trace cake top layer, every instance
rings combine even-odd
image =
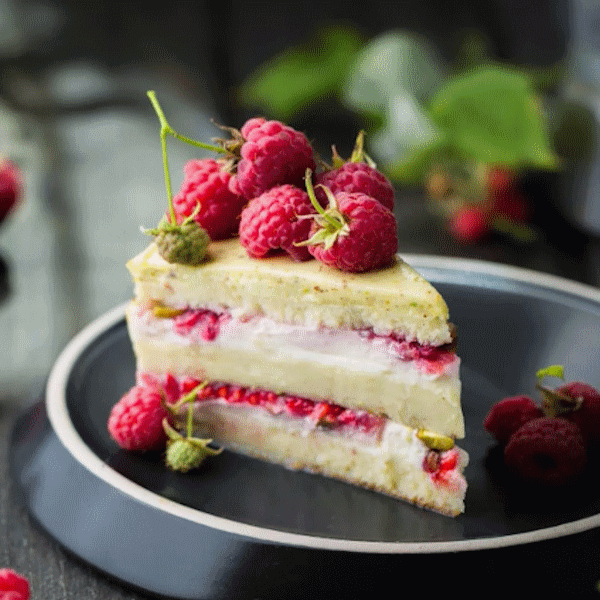
[[[249,314],[263,314],[276,320],[313,326],[371,328],[380,333],[396,332],[424,344],[441,345],[452,341],[451,327],[448,323],[448,307],[438,291],[401,258],[388,268],[356,274],[340,271],[315,260],[295,262],[285,255],[257,259],[249,258],[237,238],[210,243],[208,261],[198,266],[167,263],[158,253],[154,244],[129,261],[127,267],[133,276],[137,301],[153,301],[177,308],[189,307],[194,308],[204,307],[219,308]]]

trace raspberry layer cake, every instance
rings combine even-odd
[[[136,355],[138,380],[147,377],[187,392],[200,381],[206,382],[195,403],[195,416],[204,434],[233,449],[296,469],[304,469],[370,488],[455,517],[464,510],[466,453],[453,444],[465,435],[460,400],[459,360],[454,351],[454,336],[445,301],[432,286],[399,257],[391,267],[358,274],[344,272],[317,261],[295,262],[283,254],[258,260],[249,258],[238,239],[211,242],[207,261],[197,266],[169,263],[160,256],[154,243],[127,264],[135,282],[135,297],[127,311],[128,327]]]

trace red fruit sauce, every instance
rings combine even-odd
[[[332,429],[346,428],[376,436],[380,434],[386,421],[384,417],[371,414],[361,410],[351,410],[330,402],[314,401],[294,395],[280,394],[264,390],[217,382],[210,382],[197,393],[197,401],[210,400],[219,398],[230,404],[244,404],[262,407],[274,414],[287,414],[291,416],[310,419],[316,426]],[[168,403],[174,403],[182,396],[190,392],[203,382],[190,377],[179,378],[169,373],[157,383],[163,387]],[[151,374],[140,374],[139,379],[147,384],[156,380]]]

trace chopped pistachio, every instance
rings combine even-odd
[[[184,313],[186,311],[183,309],[178,309],[162,305],[155,305],[152,310],[155,317],[160,318],[171,318],[179,315]]]
[[[454,440],[447,436],[424,429],[419,429],[417,432],[417,437],[429,448],[433,450],[444,451],[452,449],[454,446]]]

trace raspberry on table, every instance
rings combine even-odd
[[[315,170],[314,152],[312,147],[304,134],[281,122],[257,117],[249,120],[243,125],[240,131],[244,141],[240,150],[241,157],[237,165],[237,172],[231,179],[230,188],[250,201],[276,185],[291,184],[303,187],[303,178],[307,168]]]
[[[347,162],[338,168],[321,173],[316,176],[315,183],[328,187],[334,195],[341,191],[349,193],[360,192],[372,197],[380,202],[392,212],[394,208],[394,188],[388,179],[377,169],[364,162]],[[325,206],[327,202],[327,196],[321,187],[315,187],[315,194],[321,205]]]
[[[340,192],[335,197],[335,205],[324,211],[338,221],[340,226],[337,231],[329,230],[331,225],[318,214],[312,225],[308,247],[310,253],[321,262],[338,269],[349,272],[364,272],[390,265],[393,261],[398,248],[396,220],[393,213],[377,200],[365,194]],[[324,239],[320,241],[318,235],[323,235]]]
[[[587,459],[583,437],[578,426],[571,422],[559,417],[540,417],[527,422],[512,435],[504,450],[504,458],[506,466],[524,481],[551,486],[557,486],[572,482],[583,472]]]
[[[10,161],[6,160],[0,158],[0,222],[2,222],[5,218],[14,208],[17,204],[21,195],[22,181],[22,175],[20,169]]]
[[[295,260],[299,261],[311,259],[311,255],[306,247],[294,245],[307,240],[311,227],[311,220],[297,217],[311,214],[315,212],[307,193],[295,186],[288,184],[274,187],[250,201],[241,214],[239,230],[240,241],[249,255],[254,258],[263,258],[270,252],[274,250],[284,250]]]
[[[122,448],[136,451],[159,450],[165,447],[167,438],[162,423],[165,417],[170,420],[171,416],[163,404],[161,391],[158,386],[136,385],[129,390],[112,408],[107,425],[109,433],[115,442]]]
[[[592,386],[581,382],[571,382],[560,386],[555,390],[559,393],[564,394],[579,402],[579,406],[572,411],[561,413],[560,416],[578,425],[587,444],[596,444],[600,443],[600,392]]]
[[[493,405],[484,421],[484,427],[501,445],[505,445],[513,433],[530,420],[544,416],[543,412],[529,396],[523,395],[518,395],[505,398]]]
[[[227,238],[236,234],[239,223],[239,216],[246,202],[245,198],[240,194],[232,192],[229,185],[232,176],[225,164],[211,158],[189,160],[184,167],[184,180],[179,191],[173,198],[173,206],[179,225],[196,210],[199,203],[199,209],[194,219],[208,234],[211,240],[218,240]]]
[[[29,581],[23,576],[11,569],[7,568],[0,568],[0,600],[28,600],[30,596],[30,588]]]

